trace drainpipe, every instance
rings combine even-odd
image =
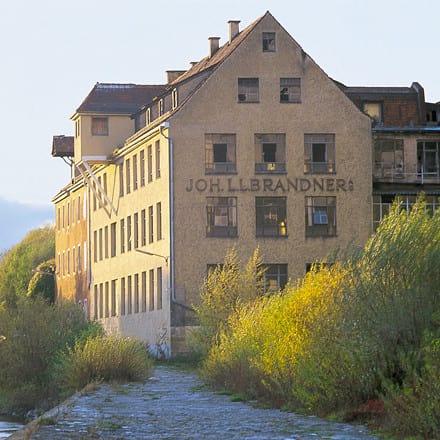
[[[163,133],[163,129],[169,129],[169,122],[165,121],[160,126],[160,132],[163,137],[168,140],[169,166],[169,188],[170,210],[170,281],[171,302],[185,309],[195,311],[191,307],[176,300],[175,293],[175,281],[174,283],[175,275],[175,262],[174,229],[174,164],[173,139]]]

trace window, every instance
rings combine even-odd
[[[147,294],[147,275],[146,271],[143,271],[141,276],[141,280],[142,300],[142,309],[141,307],[142,312],[146,312]]]
[[[176,108],[178,104],[178,93],[176,88],[175,87],[172,91],[172,97],[171,95],[172,101],[172,109]]]
[[[238,78],[238,102],[259,102],[259,78]]]
[[[82,259],[81,248],[81,244],[78,244],[77,251],[77,271],[80,272],[81,272],[82,268]]]
[[[105,305],[104,310],[104,315],[106,318],[109,317],[110,302],[109,299],[109,282],[107,281],[104,286]]]
[[[153,178],[153,172],[152,167],[153,163],[152,152],[152,145],[149,145],[147,148],[147,159],[148,161],[147,166],[148,178],[148,182],[152,182]]]
[[[265,290],[267,292],[276,292],[284,288],[288,281],[287,274],[287,264],[264,264],[265,272],[264,271]]]
[[[75,201],[73,198],[72,203],[72,225],[74,224],[75,220]]]
[[[75,273],[76,271],[76,249],[74,246],[72,249],[72,272]]]
[[[236,173],[236,134],[205,134],[205,172],[208,174],[221,174]]]
[[[127,219],[127,228],[126,226],[127,232],[127,251],[131,251],[132,249],[132,227],[131,216],[128,216]]]
[[[121,293],[120,312],[121,316],[125,315],[126,309],[126,293],[125,277],[122,277],[121,280]]]
[[[145,152],[146,151],[142,150],[140,152],[140,184],[141,186],[145,186]]]
[[[297,103],[301,102],[301,78],[280,78],[280,103]]]
[[[417,171],[419,176],[423,178],[440,178],[440,141],[418,141],[417,144]]]
[[[108,235],[109,229],[108,231],[108,226],[105,226],[104,231],[104,257],[107,258],[109,257],[108,246]]]
[[[262,46],[263,52],[272,52],[276,51],[276,36],[275,32],[263,32],[262,35]]]
[[[111,283],[111,300],[110,315],[112,316],[116,316],[116,300],[117,296],[116,287],[116,280],[112,280]]]
[[[120,197],[124,196],[124,164],[120,164],[118,168],[119,168],[119,195]]]
[[[162,268],[160,267],[158,268],[157,269],[157,310],[162,309]]]
[[[135,274],[134,277],[134,313],[139,313],[139,274]]]
[[[133,155],[132,162],[133,160],[133,190],[137,190],[138,186],[137,160],[137,155]]]
[[[283,237],[287,237],[287,227],[286,204],[287,200],[286,197],[256,197],[256,236]]]
[[[80,221],[81,219],[81,197],[79,194],[78,198],[77,215],[77,220]]]
[[[161,174],[161,165],[160,146],[160,142],[158,139],[155,143],[155,154],[156,174],[156,179],[160,178]]]
[[[134,238],[134,247],[135,249],[139,247],[139,218],[138,213],[135,213],[134,216],[133,234]]]
[[[151,122],[151,109],[149,108],[147,108],[146,113],[146,123],[148,126]]]
[[[158,202],[156,205],[156,230],[157,240],[162,240],[162,217],[161,202]]]
[[[377,178],[404,178],[404,154],[403,139],[376,139],[374,143],[374,176]]]
[[[304,173],[309,174],[328,174],[336,172],[335,165],[335,134],[304,134]]]
[[[127,314],[131,314],[132,312],[132,300],[133,302],[132,295],[132,277],[130,274],[127,278]]]
[[[377,123],[379,123],[383,122],[382,119],[382,103],[380,102],[364,102],[363,105],[363,111],[369,116]]]
[[[237,236],[237,197],[207,197],[207,237],[233,237]]]
[[[128,157],[125,162],[126,168],[126,193],[129,194],[131,190],[131,184],[130,165],[130,160]]]
[[[121,253],[125,253],[125,219],[121,219],[120,222],[120,239]]]
[[[94,319],[98,319],[99,318],[98,313],[98,285],[95,285],[94,288]]]
[[[307,196],[305,199],[305,215],[306,237],[325,236],[336,236],[336,197],[319,197]]]
[[[99,260],[101,261],[103,258],[103,230],[101,227],[99,230]]]
[[[148,209],[148,214],[149,220],[148,218],[149,226],[149,243],[153,243],[154,239],[154,234],[153,215],[153,206],[149,206]]]
[[[164,112],[164,101],[163,99],[159,99],[158,104],[158,116],[162,116]]]
[[[91,132],[92,136],[106,136],[109,134],[108,123],[108,118],[106,117],[92,117]]]
[[[96,229],[94,232],[94,240],[93,244],[94,250],[94,262],[96,263],[98,260],[98,232]]]
[[[286,173],[286,157],[285,134],[255,134],[255,152],[256,156],[255,161],[255,173]]]
[[[104,193],[106,196],[108,192],[107,189],[108,189],[107,184],[107,173],[104,173],[103,176],[103,185]],[[107,201],[105,197],[103,197],[104,199],[104,206],[108,205],[107,204]]]
[[[110,225],[110,255],[111,257],[115,257],[116,255],[116,222],[115,222]]]
[[[104,314],[103,316],[104,296],[103,289],[103,285],[101,282],[99,285],[99,318],[103,318]]]
[[[141,245],[144,246],[145,246],[147,242],[146,235],[146,211],[144,208],[141,212]]]
[[[154,310],[154,269],[150,269],[152,270],[149,270],[149,309],[150,311]]]

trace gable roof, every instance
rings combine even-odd
[[[149,85],[127,84],[101,83],[98,82],[81,104],[76,111],[76,113],[107,113],[126,114],[130,115],[144,104],[153,100],[153,98],[163,93],[166,89],[166,85]]]

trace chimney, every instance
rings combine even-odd
[[[212,57],[216,52],[219,48],[219,43],[220,37],[209,37],[208,39],[210,43],[210,51],[209,56]]]
[[[167,80],[168,84],[174,81],[175,80],[185,72],[184,70],[167,70],[166,72],[167,76]]]
[[[239,34],[239,25],[240,21],[238,20],[230,20],[228,21],[229,27],[229,43],[231,43],[234,38]]]

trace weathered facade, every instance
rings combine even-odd
[[[234,248],[245,261],[258,246],[266,268],[267,289],[279,289],[290,279],[301,277],[313,262],[326,261],[335,249],[363,245],[373,230],[373,195],[375,190],[377,158],[372,145],[381,134],[372,114],[375,107],[362,108],[367,99],[328,77],[268,11],[267,13],[241,32],[238,21],[229,21],[229,41],[220,46],[218,38],[209,38],[209,55],[186,71],[168,71],[168,84],[155,86],[97,84],[72,117],[75,124],[74,150],[71,155],[72,181],[54,199],[58,213],[78,193],[88,200],[83,232],[89,255],[87,262],[87,291],[90,318],[100,320],[108,331],[139,337],[156,350],[179,351],[195,319],[190,307],[198,301],[199,290],[209,267],[221,263],[229,249]],[[404,119],[423,125],[425,110],[415,119],[421,97],[408,94]],[[57,254],[65,254],[71,244],[61,217],[57,221]],[[57,269],[58,299],[69,297],[66,274]]]

